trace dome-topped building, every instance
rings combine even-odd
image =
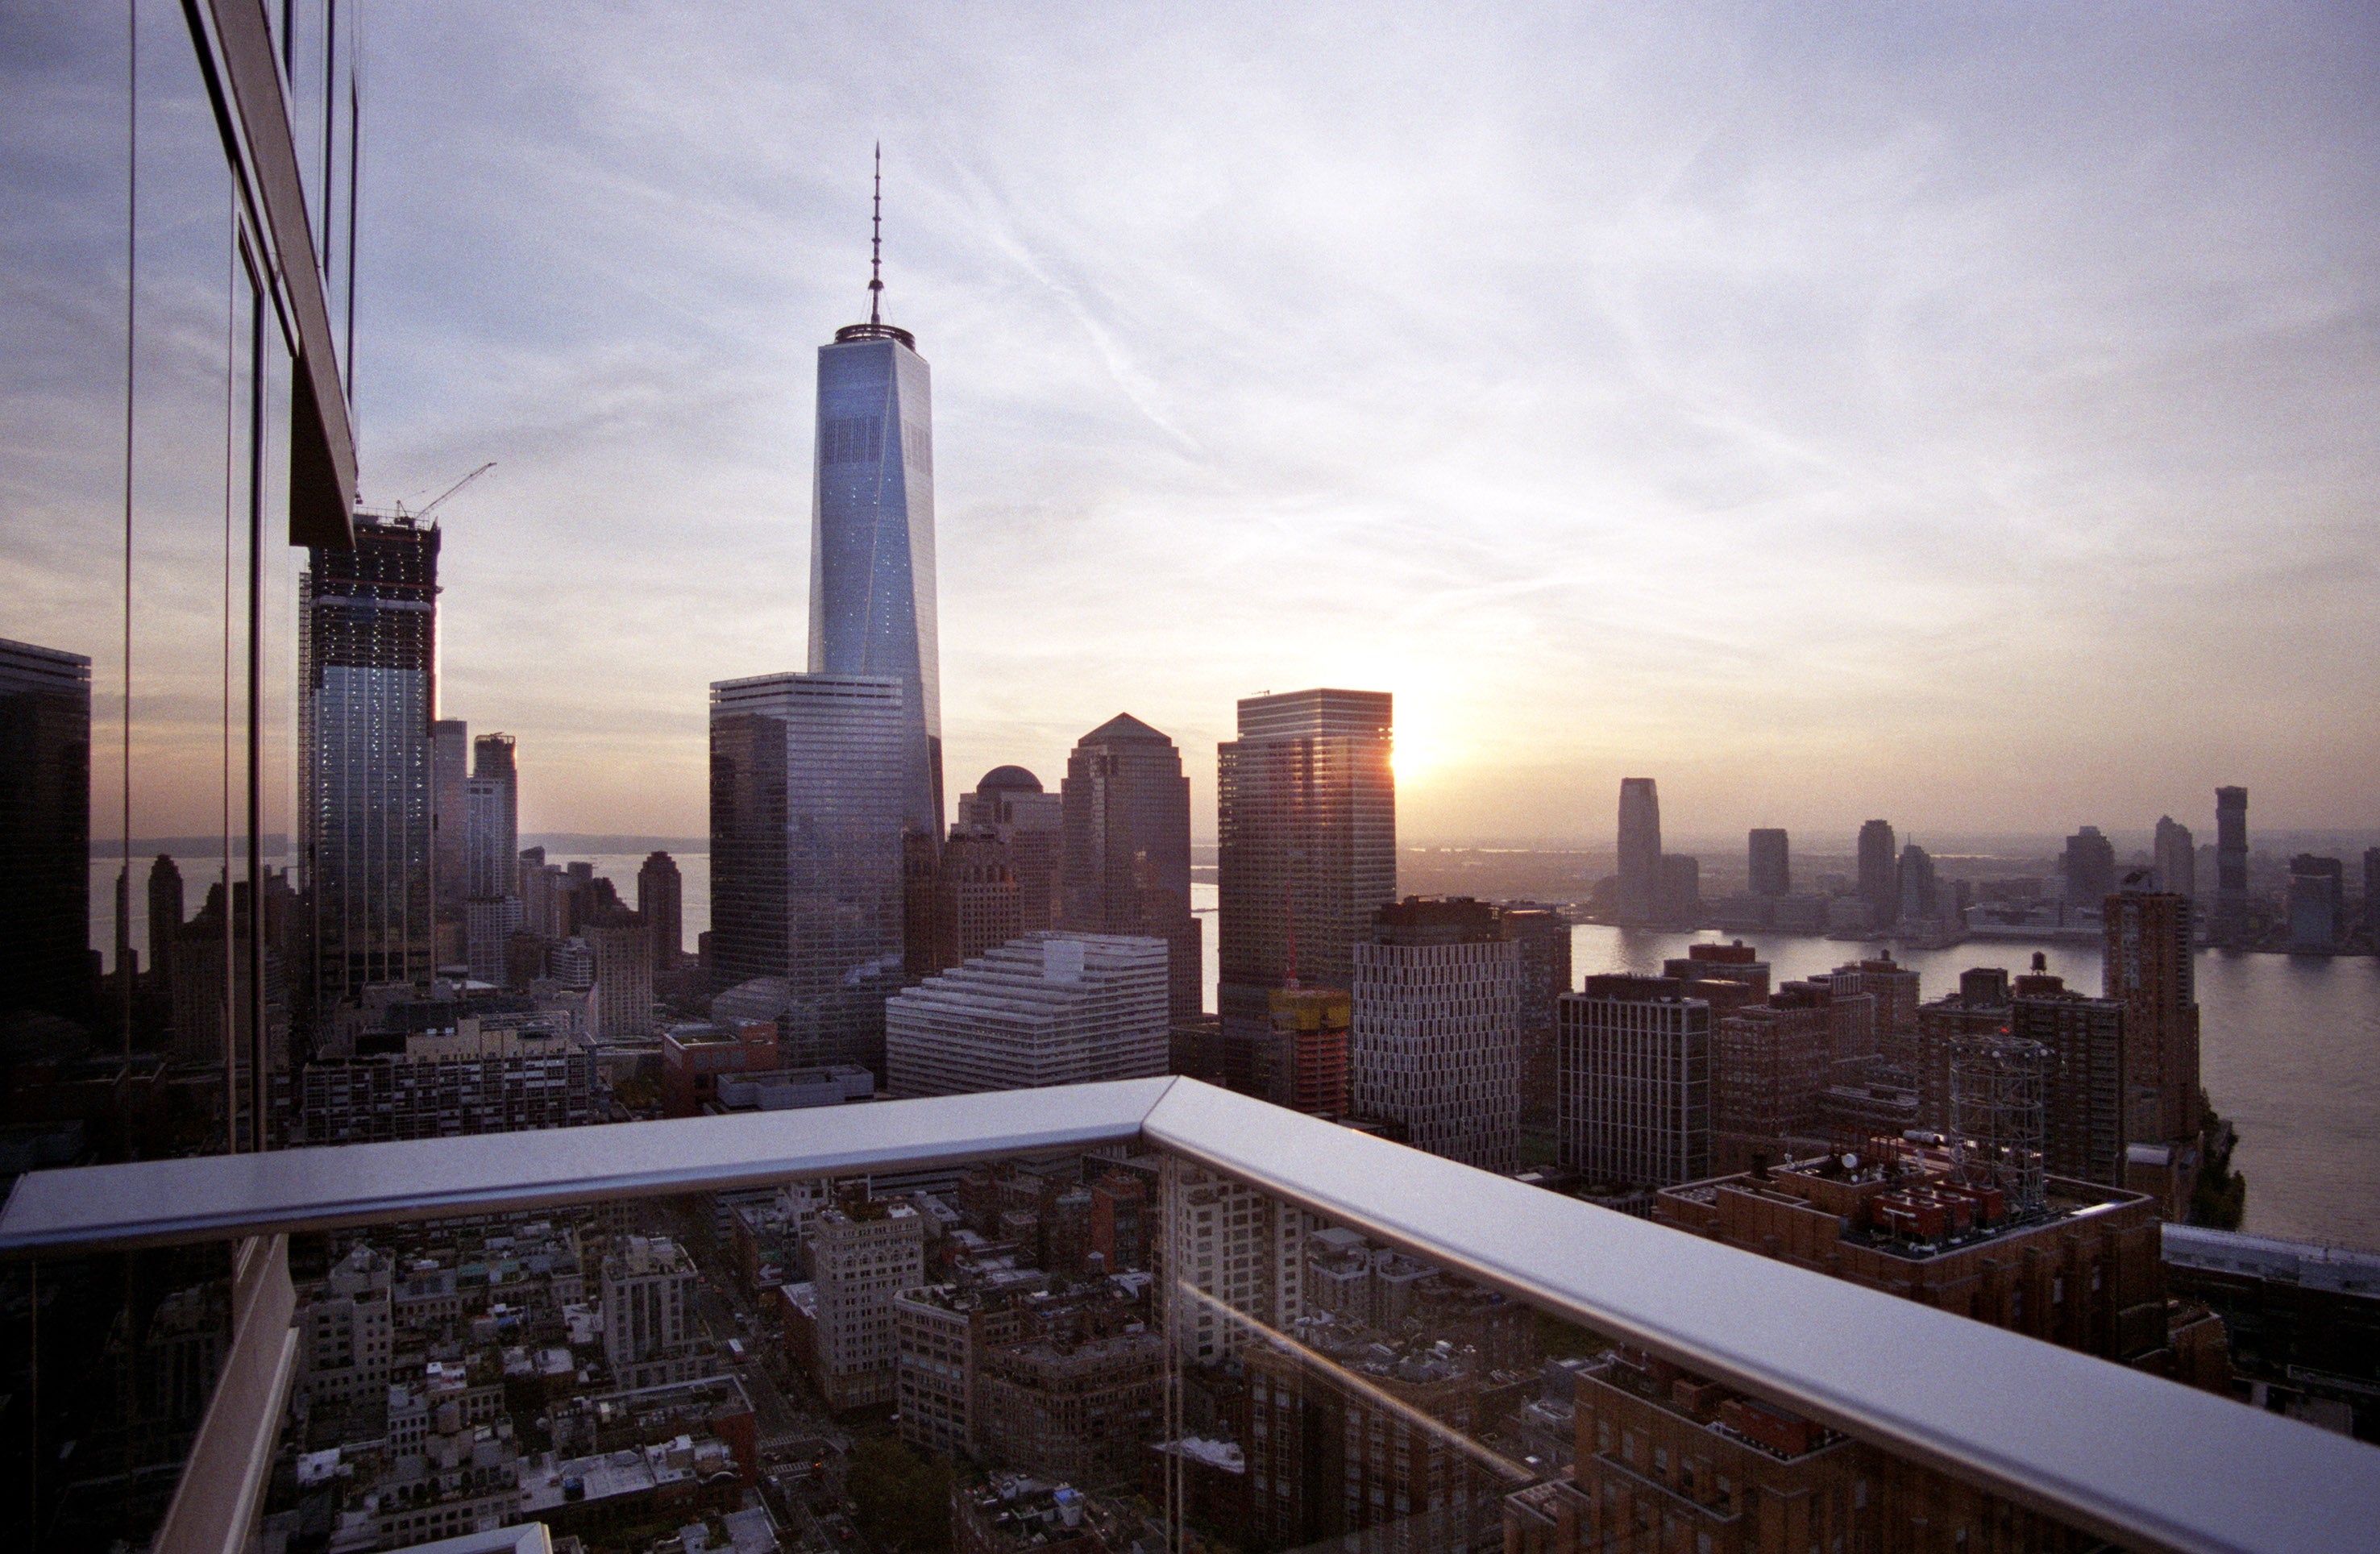
[[[987,772],[979,781],[976,791],[978,796],[990,794],[1039,794],[1045,791],[1041,783],[1030,771],[1015,765],[1002,765]]]
[[[1014,862],[1020,906],[1021,931],[1029,932],[1057,927],[1062,814],[1060,795],[1046,793],[1038,777],[1019,765],[1001,765],[985,773],[973,793],[960,795],[957,805],[958,827],[990,827],[1010,847]]]

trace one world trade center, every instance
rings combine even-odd
[[[943,814],[939,688],[929,370],[908,331],[880,322],[880,272],[872,266],[870,321],[840,328],[819,355],[808,667],[809,674],[897,678],[903,683],[907,750],[902,807],[904,819],[928,836],[940,838]]]

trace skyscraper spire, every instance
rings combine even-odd
[[[876,143],[874,186],[871,230],[871,278],[868,287],[871,293],[870,324],[880,324],[880,295],[883,288],[880,277],[881,151],[880,141]]]

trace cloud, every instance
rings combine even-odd
[[[953,781],[1014,759],[1050,777],[1073,736],[1126,707],[1185,745],[1203,822],[1236,696],[1326,681],[1387,687],[1441,754],[1405,809],[1439,835],[1602,834],[1621,771],[1655,771],[1694,831],[1772,820],[1840,831],[1873,812],[1981,830],[2193,818],[2216,781],[2247,781],[2275,821],[2356,822],[2380,743],[2371,568],[2379,289],[2373,29],[2354,14],[1805,12],[1768,8],[1162,9],[601,10],[387,4],[373,10],[359,375],[367,489],[433,489],[488,457],[501,468],[446,510],[448,710],[519,735],[531,829],[700,831],[705,684],[802,661],[813,347],[863,307],[868,146],[886,142],[888,316],[916,330],[935,371],[944,708]]]

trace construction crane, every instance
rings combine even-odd
[[[495,466],[496,461],[489,461],[476,468],[455,482],[418,512],[408,512],[402,502],[395,504],[397,516],[413,518],[416,522],[427,517],[441,504]]]

